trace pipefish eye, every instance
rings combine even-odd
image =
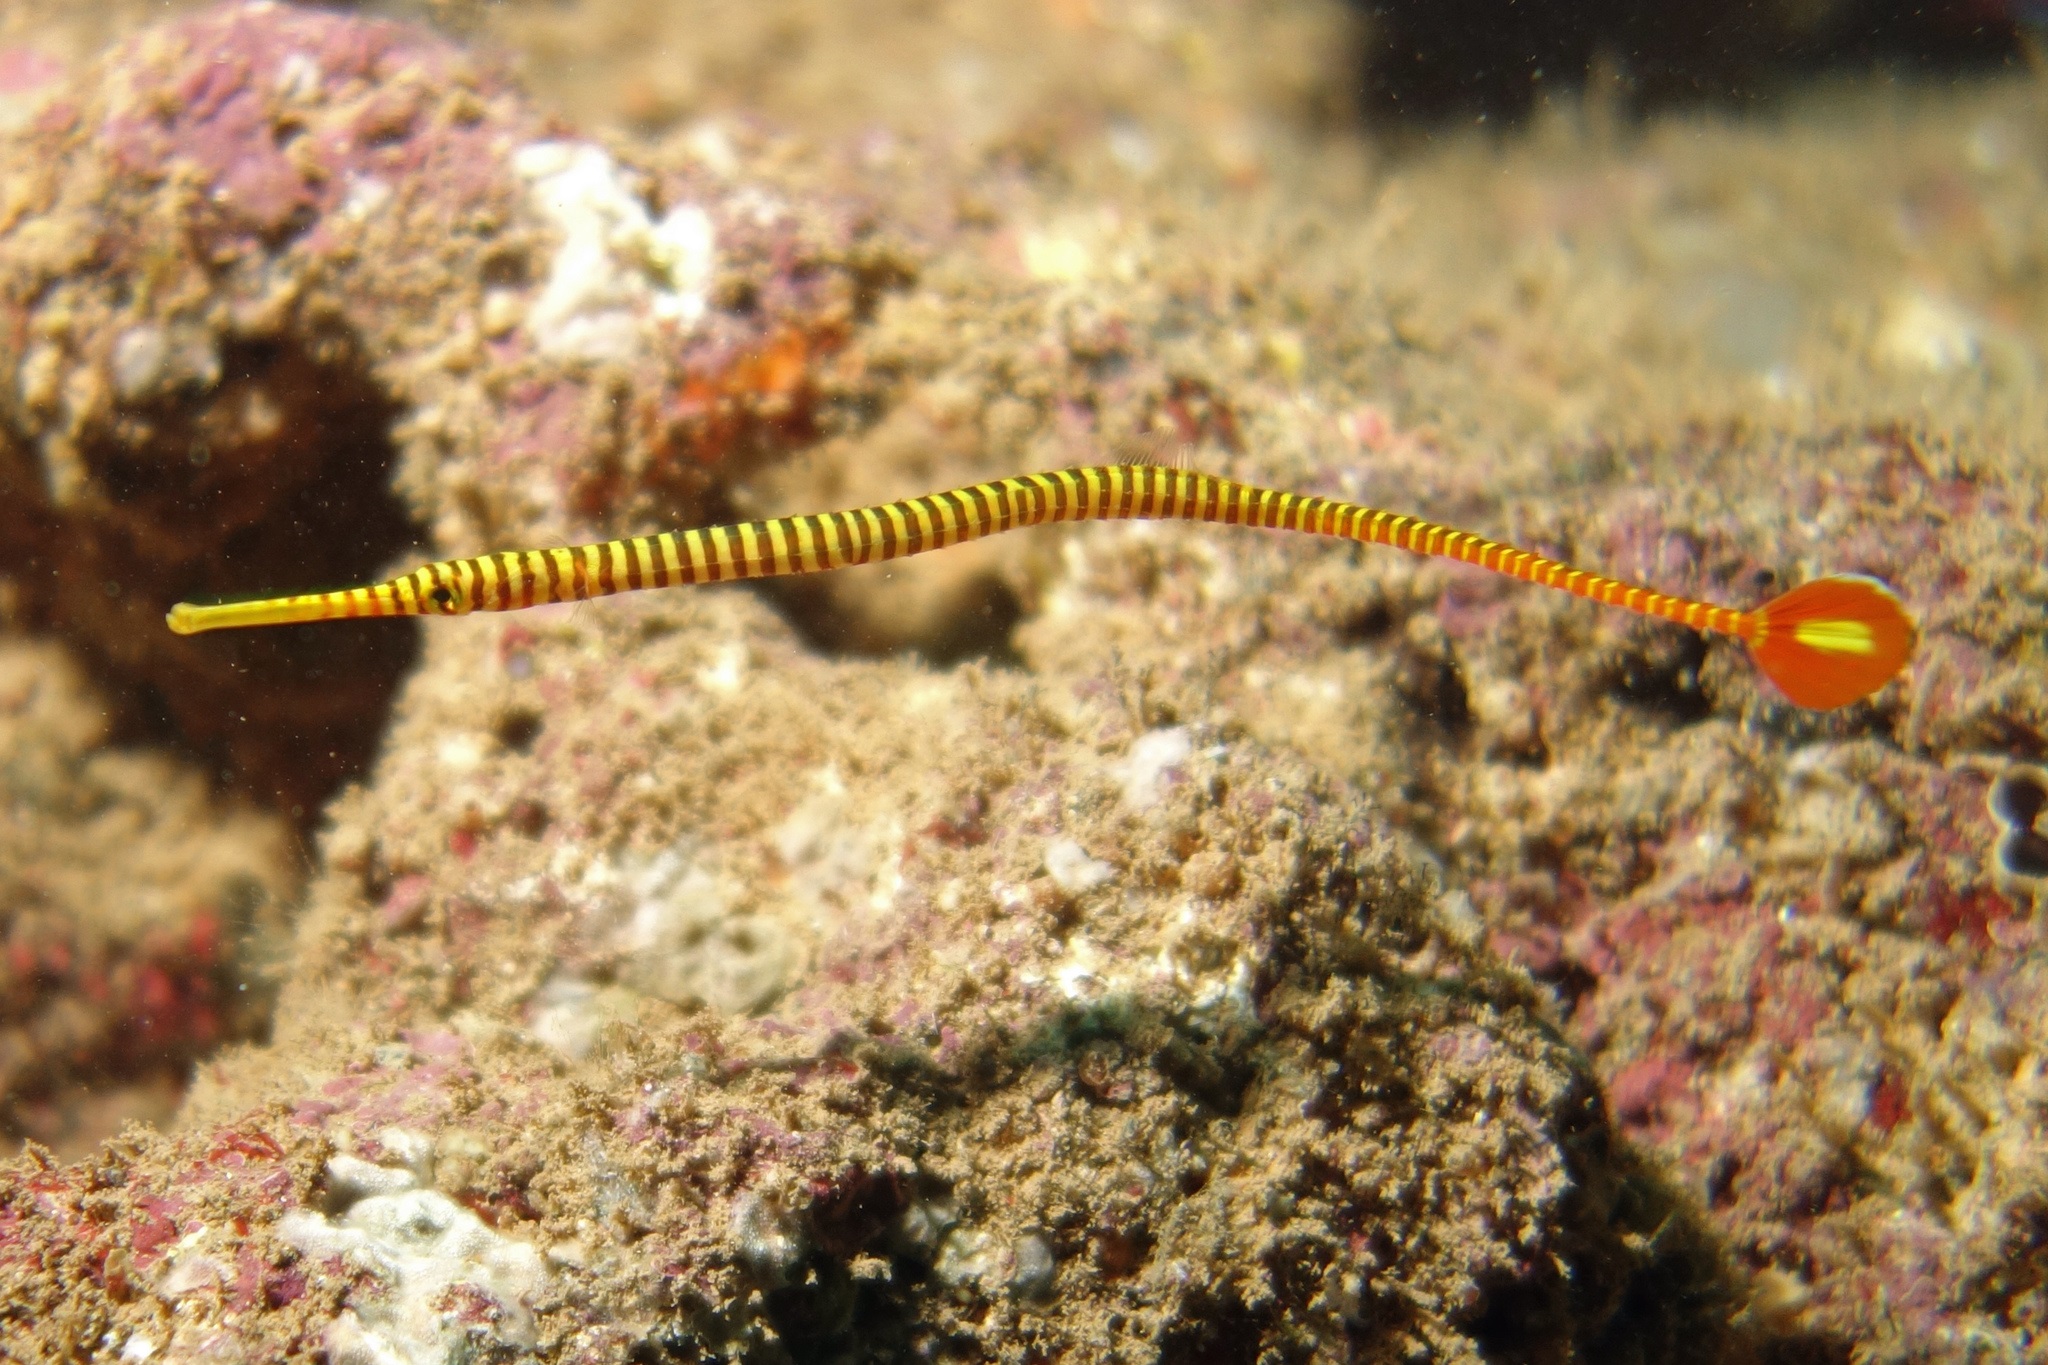
[[[446,586],[437,586],[428,593],[428,599],[438,608],[444,611],[452,611],[456,608],[457,598],[456,593],[450,588]]]

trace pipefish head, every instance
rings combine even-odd
[[[476,609],[476,601],[470,589],[459,581],[447,581],[431,584],[419,594],[422,614],[448,616],[466,615]]]

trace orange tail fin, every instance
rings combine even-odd
[[[1750,642],[1754,661],[1786,697],[1798,705],[1817,710],[1835,709],[1870,695],[1899,673],[1912,650],[1917,630],[1892,591],[1879,580],[1858,574],[1819,578],[1779,596],[1752,613],[1760,625]]]

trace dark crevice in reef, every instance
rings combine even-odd
[[[306,824],[338,784],[362,771],[384,727],[396,685],[417,655],[417,629],[402,623],[340,623],[177,638],[163,624],[171,603],[348,586],[375,578],[422,538],[389,489],[394,409],[346,338],[295,338],[229,343],[219,354],[219,379],[203,392],[176,391],[115,408],[111,419],[78,434],[79,487],[57,502],[20,442],[6,462],[25,494],[0,506],[0,568],[18,582],[18,615],[27,626],[65,636],[97,673],[118,705],[117,739],[172,744],[196,756],[220,780]]]
[[[1624,701],[1680,726],[1698,723],[1713,714],[1714,701],[1703,681],[1709,653],[1708,638],[1697,631],[1662,629],[1634,631],[1604,665],[1609,684]]]
[[[892,1260],[890,1280],[883,1282],[855,1278],[844,1260],[817,1254],[796,1272],[792,1283],[773,1289],[766,1295],[765,1312],[781,1341],[790,1365],[865,1365],[918,1359],[924,1354],[916,1349],[916,1327],[897,1282],[912,1283],[922,1278],[922,1268],[900,1259]]]
[[[960,593],[949,610],[926,631],[906,643],[903,631],[877,630],[871,621],[845,610],[830,579],[840,575],[890,571],[884,567],[760,580],[748,586],[766,600],[814,651],[835,657],[876,658],[907,651],[940,668],[973,661],[1000,668],[1023,670],[1024,663],[1014,644],[1014,632],[1025,616],[1025,606],[1011,586],[992,573],[975,579]],[[703,525],[727,524],[748,519],[715,491],[705,496]]]
[[[865,621],[848,615],[839,605],[829,585],[812,576],[767,581],[762,588],[783,616],[814,649],[834,656],[877,657],[906,649],[936,667],[975,661],[1002,668],[1023,669],[1023,662],[1013,643],[1014,632],[1024,615],[1024,606],[1009,585],[991,574],[974,579],[959,596],[945,618],[906,647],[892,634],[876,633]]]
[[[1960,0],[1841,0],[1817,4],[1684,0],[1678,4],[1646,5],[1619,0],[1543,5],[1511,0],[1353,0],[1368,22],[1361,58],[1362,111],[1374,122],[1414,128],[1517,121],[1560,96],[1576,102],[1580,89],[1599,87],[1598,99],[1625,115],[1641,116],[1676,107],[1715,105],[1744,109],[1766,104],[1816,74],[1895,70],[1932,79],[2021,68],[2026,60],[2026,29],[2039,7]]]

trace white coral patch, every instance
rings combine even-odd
[[[402,1193],[415,1188],[418,1183],[414,1175],[406,1169],[379,1165],[351,1155],[338,1154],[327,1161],[325,1169],[330,1191],[338,1197],[352,1202],[363,1198]]]
[[[528,1030],[532,1036],[572,1060],[582,1061],[594,1053],[606,1024],[632,1018],[635,998],[629,990],[615,986],[599,986],[571,972],[559,970],[538,988],[529,1006]]]
[[[647,339],[650,323],[665,321],[687,329],[703,318],[716,260],[715,228],[708,214],[696,204],[678,204],[657,221],[629,182],[628,174],[601,147],[587,143],[544,141],[521,146],[512,155],[513,170],[528,184],[530,204],[561,233],[562,240],[551,262],[547,281],[523,321],[528,333],[543,354],[570,360],[621,361],[632,359]]]
[[[789,935],[740,910],[744,888],[685,840],[646,860],[630,857],[614,862],[597,862],[585,871],[578,890],[623,960],[620,982],[640,993],[681,1003],[702,1002],[727,1013],[745,1013],[765,1007],[784,991],[800,962],[800,949]]]
[[[899,853],[902,841],[901,828],[892,822],[863,823],[857,820],[851,796],[836,768],[828,765],[810,774],[812,790],[769,835],[788,876],[787,895],[796,906],[808,908],[812,917],[823,924],[843,912],[864,907],[880,914],[892,909],[903,880]]]
[[[358,1295],[326,1331],[324,1344],[330,1365],[448,1365],[496,1349],[530,1350],[537,1341],[532,1303],[547,1290],[541,1255],[529,1244],[502,1236],[448,1198],[433,1191],[415,1190],[360,1199],[336,1220],[302,1209],[285,1214],[276,1227],[281,1237],[310,1260],[339,1259],[376,1277],[386,1289],[381,1295]]]

